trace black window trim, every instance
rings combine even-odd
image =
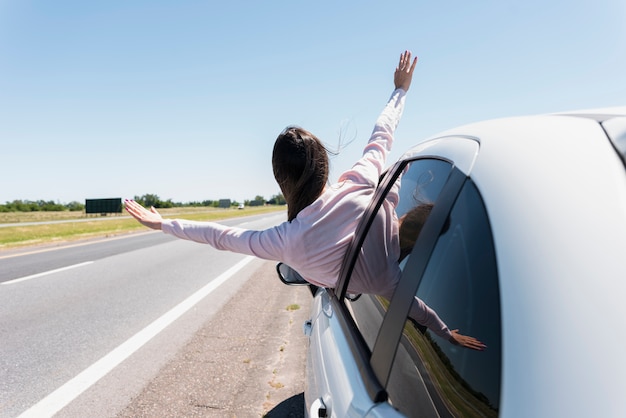
[[[383,202],[385,197],[409,161],[398,161],[392,168],[388,170],[388,175],[384,177],[377,187],[373,196],[356,229],[354,237],[344,256],[337,284],[335,290],[339,300],[342,300],[346,295],[348,279],[352,273],[357,260],[360,249],[364,242],[366,234],[369,230],[374,219],[373,215],[378,211]]]

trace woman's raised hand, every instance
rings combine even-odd
[[[411,52],[407,50],[401,54],[400,59],[398,66],[395,71],[394,76],[394,83],[396,89],[400,88],[408,92],[412,79],[413,73],[418,59],[416,56],[411,62]]]
[[[156,230],[161,230],[162,220],[161,216],[154,207],[151,207],[150,211],[146,209],[141,205],[133,200],[125,200],[125,207],[128,212],[132,216],[143,225]]]

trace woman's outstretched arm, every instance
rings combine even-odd
[[[410,87],[413,75],[417,62],[417,58],[411,58],[412,54],[407,50],[400,55],[400,59],[393,75],[395,89],[377,120],[362,157],[351,169],[343,173],[339,178],[339,182],[349,180],[359,183],[369,184],[375,186],[385,166],[387,155],[391,150],[394,138],[394,133],[403,112],[406,91]]]

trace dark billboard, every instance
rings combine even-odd
[[[85,204],[85,208],[86,214],[94,214],[98,213],[103,215],[109,213],[122,213],[122,198],[109,198],[107,199],[86,199]]]

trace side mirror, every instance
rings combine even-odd
[[[282,263],[278,263],[276,267],[279,278],[284,284],[291,285],[307,285],[309,284],[299,273],[289,266],[281,262]]]

